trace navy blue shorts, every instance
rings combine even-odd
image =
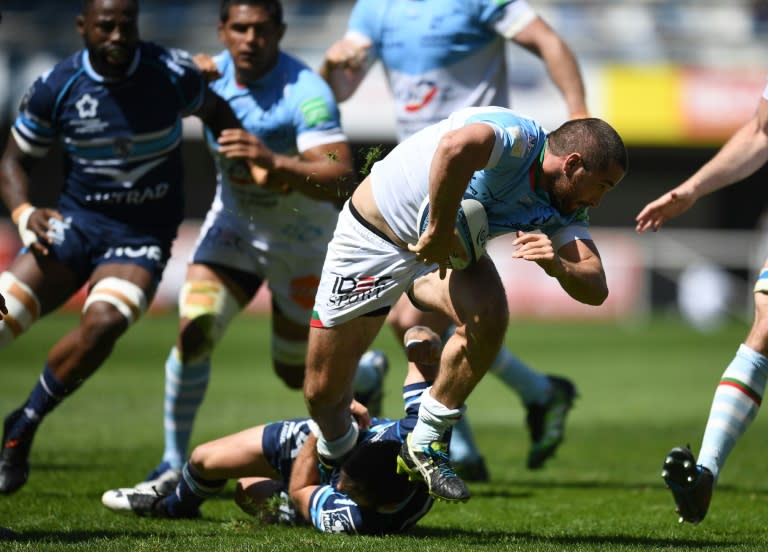
[[[51,257],[69,267],[84,282],[101,264],[120,263],[137,265],[143,267],[153,275],[156,285],[159,281],[170,257],[172,244],[176,234],[176,228],[159,227],[145,227],[120,223],[92,214],[80,212],[62,212],[64,221],[51,220],[52,229],[49,233],[52,242],[50,247]]]

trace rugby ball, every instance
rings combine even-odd
[[[457,213],[455,225],[455,231],[464,247],[468,261],[466,261],[457,255],[451,255],[449,259],[451,268],[461,270],[478,261],[485,252],[489,233],[487,215],[482,203],[472,198],[466,198],[461,201]],[[420,237],[429,224],[429,197],[427,196],[420,207],[417,219],[417,232]]]

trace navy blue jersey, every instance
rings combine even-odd
[[[401,532],[411,527],[431,509],[433,502],[425,484],[416,484],[412,493],[399,504],[387,511],[379,510],[375,511],[362,509],[347,495],[335,489],[340,474],[334,470],[328,483],[319,486],[311,495],[310,521],[315,528],[323,532],[355,534],[380,534]],[[262,447],[270,465],[278,471],[287,484],[293,463],[309,432],[308,417],[269,424],[264,428]],[[400,419],[373,418],[370,430],[361,431],[358,442],[388,440],[402,443],[415,426],[418,416],[421,395],[429,384],[422,382],[403,387],[403,396],[405,404],[405,416]],[[393,461],[392,470],[397,469]]]
[[[172,238],[183,216],[182,118],[196,112],[202,104],[206,83],[187,53],[141,42],[127,75],[119,79],[107,79],[97,73],[90,64],[87,50],[82,50],[61,61],[35,81],[24,98],[12,132],[22,151],[36,157],[44,157],[56,140],[65,150],[65,183],[60,195],[58,207],[64,214],[77,214],[76,220],[92,220],[95,224],[139,227]]]

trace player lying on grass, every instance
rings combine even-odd
[[[404,440],[416,423],[422,394],[429,386],[437,371],[441,350],[441,341],[438,335],[425,327],[415,326],[405,333],[404,340],[409,364],[403,388],[406,416],[398,420],[369,417],[366,409],[356,402],[352,402],[352,411],[363,429],[353,454],[339,468],[329,472],[320,472],[315,439],[310,418],[291,419],[257,426],[195,447],[183,470],[183,476],[173,492],[164,496],[155,492],[126,488],[107,491],[102,498],[104,505],[113,510],[167,518],[194,518],[200,516],[200,505],[223,490],[229,478],[238,478],[235,500],[244,511],[261,519],[297,523],[310,523],[323,533],[376,534],[401,532],[410,528],[429,511],[433,503],[424,483],[411,481],[396,471],[396,458]]]

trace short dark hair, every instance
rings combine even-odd
[[[416,483],[409,481],[407,474],[397,474],[397,456],[401,447],[400,442],[389,440],[382,441],[369,441],[358,445],[341,467],[341,471],[345,473],[348,479],[346,485],[348,489],[353,488],[357,494],[364,495],[374,507],[400,502],[412,491]]]
[[[85,15],[97,0],[83,0],[82,7],[82,14]],[[139,0],[132,0],[132,1],[136,8],[136,9],[138,13],[139,5]]]
[[[269,15],[271,20],[275,23],[279,25],[283,24],[283,12],[282,5],[280,0],[222,0],[221,2],[219,15],[221,23],[226,23],[228,19],[230,7],[238,5],[261,6]]]
[[[629,166],[628,154],[623,141],[618,133],[610,124],[599,118],[570,119],[548,135],[548,148],[555,155],[567,155],[574,152],[580,153],[584,158],[586,163],[598,170],[606,169],[615,163],[626,173]]]

